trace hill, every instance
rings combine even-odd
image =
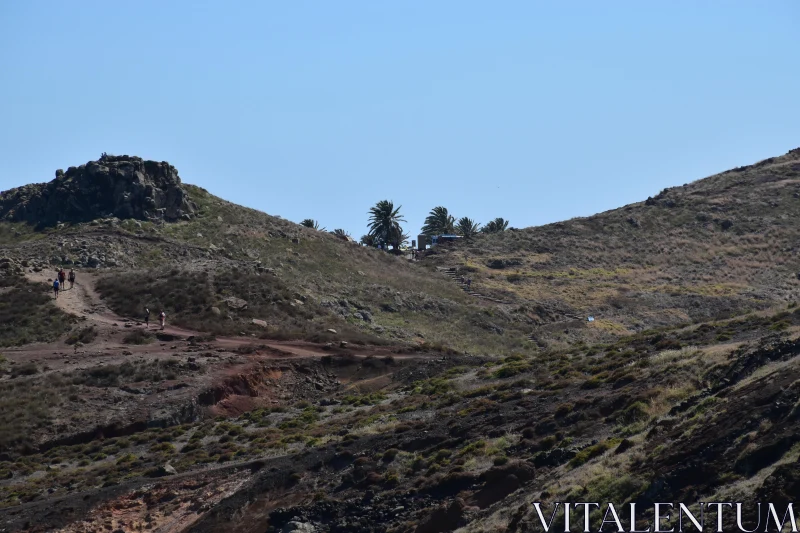
[[[419,262],[351,244],[324,233],[229,203],[174,177],[183,208],[179,217],[154,215],[137,202],[126,211],[87,208],[45,224],[22,215],[62,184],[64,177],[3,197],[0,248],[0,529],[11,531],[287,531],[412,533],[532,531],[540,526],[533,502],[591,502],[636,503],[652,521],[652,502],[685,502],[699,515],[698,501],[745,502],[745,526],[756,527],[757,501],[776,503],[780,513],[800,496],[800,310],[797,306],[797,217],[800,204],[800,152],[795,152],[665,191],[643,202],[583,219],[490,235],[429,250]],[[78,283],[55,298],[48,296],[50,279],[60,266],[78,268]],[[143,323],[143,307],[168,312],[165,329]],[[111,189],[127,189],[130,176],[109,171]],[[475,280],[469,292],[456,283],[462,274]],[[67,173],[75,180],[99,161]],[[593,511],[593,529],[603,516]]]
[[[548,320],[538,316],[537,336],[555,342],[570,342],[583,338],[608,340],[610,336],[626,335],[652,328],[727,318],[796,302],[800,296],[800,160],[800,148],[779,156],[663,191],[644,201],[600,214],[534,228],[479,235],[471,241],[439,249],[429,260],[440,266],[455,267],[473,278],[474,287],[502,299],[539,305],[540,310],[554,309],[561,312],[560,326],[573,314],[585,320],[566,325],[574,334],[559,333],[558,327],[547,327]],[[592,315],[596,321],[587,324],[585,318]]]
[[[152,309],[164,307],[176,323],[221,334],[253,334],[266,337],[324,339],[328,329],[342,330],[347,340],[364,341],[368,339],[451,347],[463,351],[502,351],[525,346],[526,325],[510,312],[494,313],[427,269],[402,258],[345,242],[326,232],[318,231],[221,200],[201,188],[182,183],[173,166],[132,157],[113,156],[70,169],[48,184],[26,186],[2,194],[0,213],[8,222],[0,223],[1,255],[14,265],[24,263],[43,269],[64,267],[107,274],[97,287],[116,312],[129,317],[139,316],[148,304]],[[39,224],[39,228],[22,221],[43,212],[51,213],[43,219],[58,225]],[[509,335],[484,336],[482,332],[510,330]],[[103,184],[89,189],[86,180]],[[143,207],[151,204],[163,206],[149,211]],[[73,212],[73,205],[92,206]],[[267,323],[254,325],[253,319]]]

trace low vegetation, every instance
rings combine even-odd
[[[51,293],[46,286],[28,282],[23,277],[11,276],[0,276],[0,346],[21,346],[29,343],[54,341],[70,329],[74,319],[53,305]]]

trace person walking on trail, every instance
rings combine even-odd
[[[165,312],[162,310],[159,315],[161,330],[163,330],[165,326],[165,322],[166,316]]]
[[[59,293],[60,284],[58,279],[55,279],[53,283],[54,296],[57,300]]]
[[[148,328],[149,330],[149,321],[151,312],[150,312],[149,308],[145,308],[144,317],[144,321],[147,329]]]
[[[62,288],[65,287],[66,275],[63,269],[64,268],[60,269],[58,275],[58,279],[59,283]]]
[[[470,289],[471,287],[471,282],[472,282],[471,278],[468,278],[466,284],[467,282],[467,288]]]
[[[74,269],[71,269],[68,276],[68,280],[70,284],[70,289],[72,289],[74,285],[76,276],[75,275]]]

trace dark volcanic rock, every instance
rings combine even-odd
[[[43,226],[51,226],[61,222],[87,222],[98,218],[115,217],[122,219],[159,219],[173,221],[194,213],[197,207],[189,200],[187,192],[182,188],[177,169],[165,162],[145,161],[138,157],[126,156],[106,156],[78,167],[71,167],[65,172],[56,170],[56,178],[49,183],[28,185],[0,193],[0,220],[22,221]]]
[[[437,509],[430,515],[415,529],[415,533],[440,533],[458,528],[462,521],[466,506],[462,499],[457,499],[448,506],[443,505]]]

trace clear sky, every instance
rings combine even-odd
[[[312,216],[329,229],[344,227],[357,238],[365,232],[368,207],[385,198],[403,206],[409,234],[416,235],[428,210],[438,205],[483,222],[502,215],[518,228],[591,214],[643,199],[663,189],[800,147],[800,2],[795,0],[747,1],[468,1],[464,0],[338,1],[39,1],[0,1],[0,189],[53,179],[55,170],[97,159],[101,152],[137,155],[174,164],[185,182],[197,184],[224,198],[296,221]]]

